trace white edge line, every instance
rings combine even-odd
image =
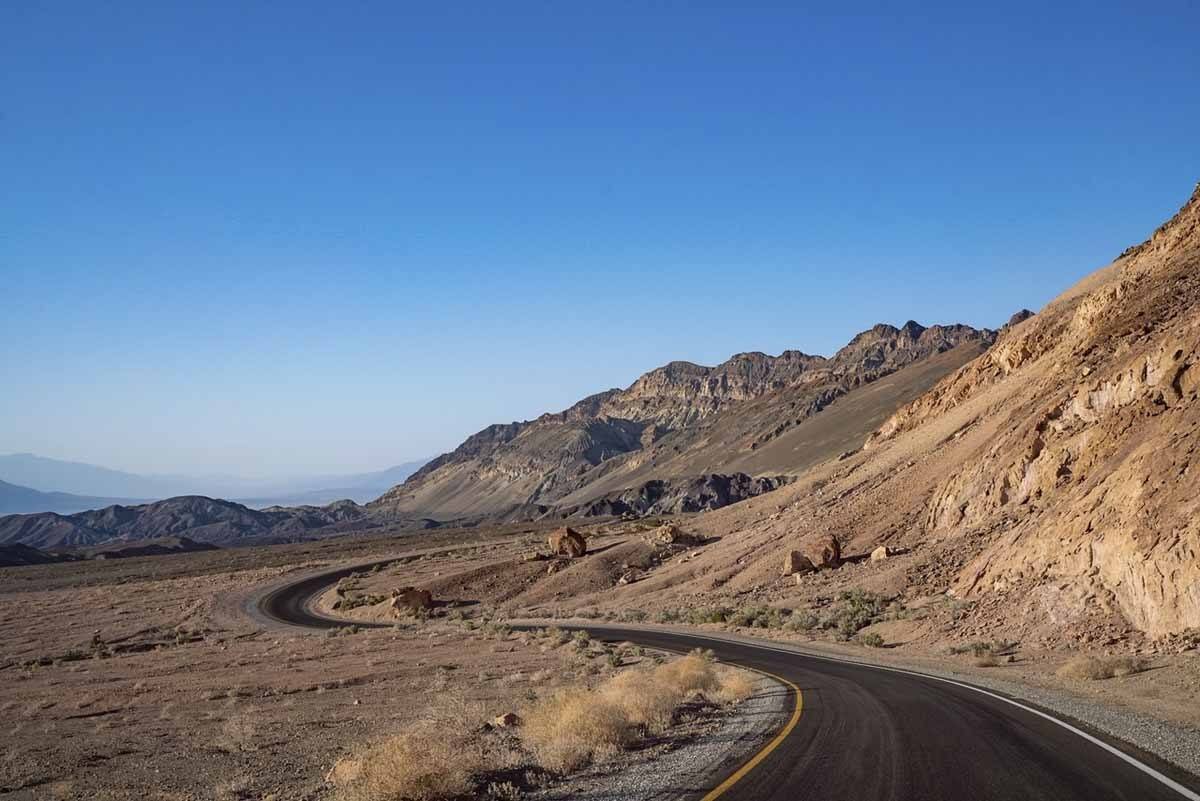
[[[663,629],[644,629],[649,633],[655,631],[670,634],[680,634],[702,639],[709,639],[791,655],[911,675],[955,685],[1007,703],[1057,724],[1114,755],[1178,793],[1191,801],[1200,801],[1200,795],[1136,758],[1092,735],[1054,716],[994,692],[963,682],[908,669],[869,663],[856,660],[816,654],[738,639],[704,634],[694,634]]]

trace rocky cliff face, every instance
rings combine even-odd
[[[840,396],[906,366],[967,343],[990,344],[995,333],[959,325],[924,327],[912,321],[899,328],[882,324],[860,334],[830,359],[789,350],[777,356],[755,353],[738,354],[714,368],[676,361],[646,373],[624,390],[614,389],[591,396],[564,411],[529,421],[491,426],[467,439],[457,450],[439,457],[371,506],[445,519],[481,515],[503,515],[517,508],[553,505],[570,496],[572,506],[583,508],[592,481],[608,480],[592,497],[607,495],[654,480],[700,475],[721,467],[707,451],[694,462],[673,464],[670,475],[654,474],[653,462],[689,450],[699,441],[734,423],[733,416],[748,403],[768,398],[780,401],[754,419],[767,440],[819,411]],[[631,474],[628,484],[610,487],[622,470]]]
[[[1187,204],[1149,239],[1048,306],[1041,314],[1010,326],[991,350],[894,415],[869,441],[873,450],[917,436],[951,411],[963,417],[957,435],[988,425],[998,432],[951,469],[927,502],[923,527],[933,539],[986,531],[990,544],[961,570],[953,589],[966,596],[994,598],[1051,587],[1099,609],[1116,611],[1137,628],[1155,636],[1200,626],[1200,337],[1200,187]]]

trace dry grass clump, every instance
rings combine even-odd
[[[727,669],[721,672],[718,688],[716,692],[716,699],[724,703],[731,703],[747,699],[754,691],[754,682],[748,673],[744,671]]]
[[[1056,671],[1057,676],[1069,678],[1091,680],[1100,680],[1131,675],[1142,672],[1148,668],[1147,662],[1139,658],[1130,656],[1100,657],[1081,655],[1072,658]]]
[[[580,689],[563,691],[533,706],[527,713],[523,739],[541,766],[559,773],[579,768],[599,757],[610,755],[633,740],[638,732],[658,734],[670,727],[678,705],[699,693],[723,703],[748,697],[753,691],[753,681],[742,671],[718,670],[707,652],[694,653],[650,670],[630,670],[617,674],[590,691]]]
[[[623,709],[601,692],[584,689],[564,689],[533,706],[525,715],[523,739],[540,765],[555,772],[567,772],[584,766],[596,758],[610,755],[633,740],[634,731]]]
[[[467,738],[446,727],[427,722],[368,747],[357,756],[338,763],[328,777],[336,786],[338,801],[433,801],[467,795],[474,790],[474,777],[483,767],[480,751]]]
[[[716,667],[710,654],[700,651],[650,669],[631,669],[616,674],[592,689],[577,687],[561,689],[523,711],[519,742],[510,735],[495,737],[479,727],[478,710],[453,693],[439,696],[423,722],[338,761],[325,777],[336,789],[336,801],[431,801],[469,796],[497,771],[528,765],[530,760],[553,773],[567,773],[615,753],[645,733],[661,733],[669,728],[680,705],[698,696],[716,702],[732,702],[751,695],[755,682],[745,671]],[[492,781],[488,789],[493,797],[507,798],[507,783]]]

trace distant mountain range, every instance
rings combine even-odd
[[[405,479],[428,460],[419,460],[400,464],[381,471],[351,474],[331,474],[278,479],[248,479],[230,476],[142,475],[84,463],[53,459],[28,453],[0,455],[0,513],[73,512],[121,503],[125,505],[185,495],[233,498],[248,506],[260,508],[275,505],[321,505],[346,498],[361,504],[374,499]]]
[[[436,526],[435,521],[404,518],[361,506],[351,501],[342,501],[322,506],[273,507],[258,510],[234,502],[198,496],[180,496],[156,502],[132,506],[119,505],[68,515],[51,513],[19,514],[0,517],[0,545],[20,544],[42,549],[93,549],[96,545],[112,551],[118,544],[185,536],[189,541],[220,545],[264,544],[308,540],[391,525],[412,530]]]
[[[66,514],[118,504],[139,503],[135,499],[77,495],[63,492],[44,492],[27,487],[0,481],[0,514],[10,514],[40,512],[53,512]]]

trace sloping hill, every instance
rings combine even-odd
[[[677,361],[643,375],[625,390],[614,389],[588,397],[559,414],[547,414],[535,420],[494,425],[467,439],[459,448],[434,460],[370,506],[410,515],[425,515],[442,519],[506,514],[525,506],[583,507],[588,501],[662,480],[684,482],[712,473],[788,474],[836,453],[833,448],[856,448],[870,428],[862,422],[877,423],[946,373],[983,351],[996,333],[960,325],[925,327],[911,321],[900,328],[882,324],[860,334],[830,359],[789,350],[777,357],[756,353],[739,354],[713,368]],[[850,406],[850,397],[882,378],[921,364],[881,391],[873,392],[850,413],[837,416],[833,429],[800,431],[804,424],[843,397]]]
[[[699,517],[688,525],[721,539],[683,566],[669,566],[652,578],[606,591],[604,602],[623,605],[715,603],[722,598],[813,608],[849,587],[879,590],[921,611],[903,625],[936,644],[951,630],[965,636],[1071,647],[1179,636],[1200,626],[1200,188],[1180,211],[1148,240],[1065,292],[1034,317],[1014,320],[993,346],[886,419],[860,453],[814,466],[775,493]],[[885,544],[896,554],[879,563],[859,562],[796,582],[780,575],[781,554],[832,534],[844,551],[860,557]],[[579,606],[599,601],[578,596]]]

